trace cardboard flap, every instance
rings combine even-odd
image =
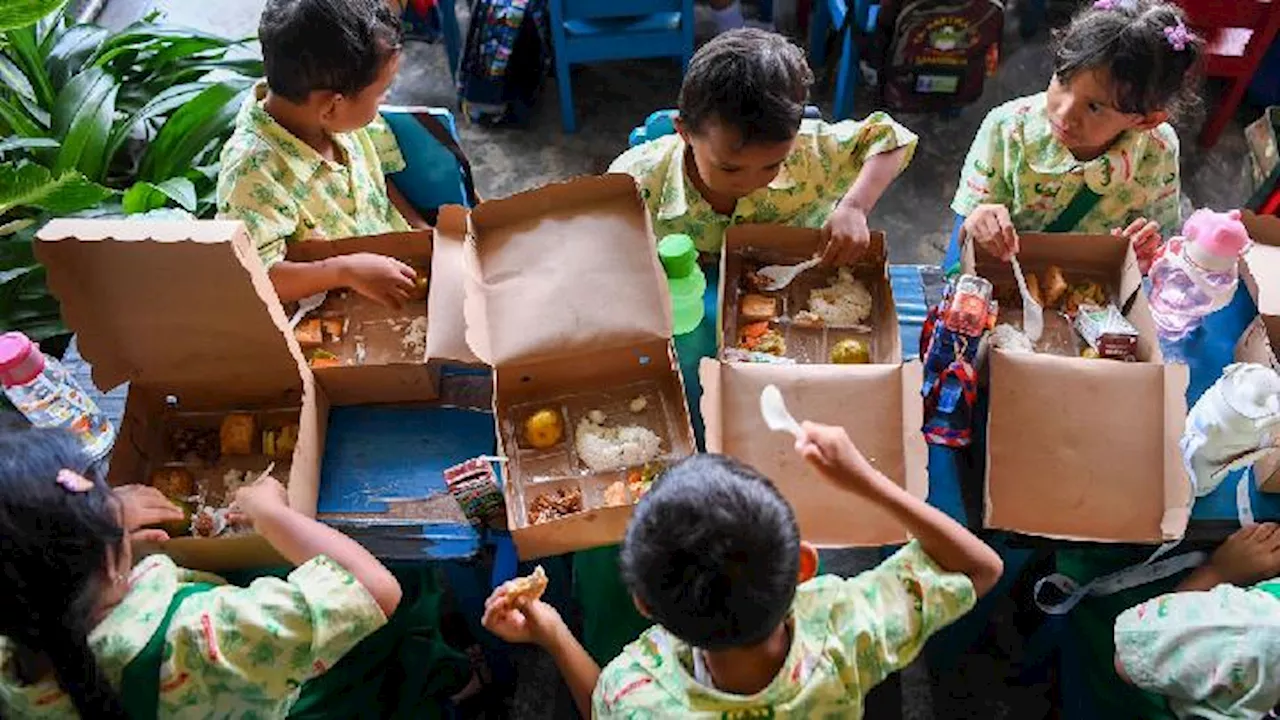
[[[1105,361],[992,351],[987,458],[986,527],[1067,539],[1154,543],[1181,537],[1190,514],[1191,490],[1178,446],[1186,416],[1185,394],[1188,378],[1186,366]]]
[[[745,224],[729,226],[725,234],[724,248],[729,251],[740,251],[750,249],[775,251],[780,254],[796,257],[798,262],[821,252],[825,245],[819,229],[779,225]],[[884,266],[888,259],[884,232],[871,231],[871,243],[867,251],[854,265]]]
[[[338,256],[359,253],[373,253],[409,262],[429,259],[431,255],[433,230],[424,229],[335,239],[318,242],[302,242],[288,244],[287,260],[302,262],[313,262]]]
[[[480,205],[472,211],[465,253],[465,298],[466,340],[476,355],[493,366],[578,356],[582,351],[624,347],[672,336],[671,306],[647,211],[630,176],[608,175],[568,181]]]
[[[922,500],[927,494],[927,450],[920,431],[922,411],[918,393],[922,377],[920,364],[847,366],[833,365],[806,365],[790,366],[723,363],[705,358],[699,366],[703,389],[702,406],[708,450],[726,454],[752,466],[771,479],[794,506],[803,539],[823,546],[870,546],[899,543],[908,539],[905,529],[882,510],[828,483],[795,453],[791,436],[767,430],[759,409],[761,392],[769,383],[778,386],[796,419],[843,426],[875,468]]]
[[[93,367],[94,382],[107,390],[127,381],[174,389],[216,388],[247,400],[301,391],[305,363],[291,341],[283,309],[248,236],[239,222],[212,221],[156,222],[63,219],[50,222],[39,232],[35,253],[47,269],[49,287],[61,303],[64,320],[78,336],[79,349]]]
[[[1280,346],[1280,218],[1272,216],[1260,216],[1245,211],[1242,219],[1254,243],[1251,249],[1244,255],[1242,266],[1244,281],[1256,303],[1259,313],[1264,319],[1273,346]]]
[[[464,254],[467,231],[468,209],[457,205],[440,207],[434,240],[428,300],[430,319],[427,332],[427,357],[434,360],[443,360],[467,364],[481,364],[480,360],[466,343],[466,325],[463,312],[465,294],[464,279]]]

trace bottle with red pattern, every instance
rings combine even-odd
[[[6,395],[19,411],[36,427],[60,427],[73,432],[80,440],[89,456],[95,460],[106,456],[115,441],[115,429],[91,397],[87,395],[56,358],[45,356],[36,344],[19,331],[0,334],[0,381]]]

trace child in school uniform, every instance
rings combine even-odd
[[[267,78],[252,89],[237,117],[234,132],[222,150],[217,192],[218,218],[243,221],[259,251],[281,301],[288,303],[334,288],[349,288],[383,305],[398,307],[413,293],[417,272],[397,259],[369,253],[350,254],[316,262],[294,262],[283,260],[289,243],[409,230],[428,225],[385,175],[404,169],[405,162],[390,130],[378,115],[378,106],[397,75],[401,54],[402,25],[385,0],[268,0],[258,27]]]
[[[1280,702],[1280,577],[1280,524],[1266,523],[1244,527],[1225,541],[1206,564],[1195,570],[1170,593],[1149,600],[1121,613],[1114,624],[1115,668],[1123,679],[1144,690],[1161,696],[1169,707],[1166,716],[1214,720],[1251,719],[1267,716]]]
[[[1053,44],[1054,74],[1045,92],[1010,101],[990,111],[981,126],[966,158],[952,207],[958,218],[944,268],[957,268],[961,243],[968,237],[1006,260],[1018,251],[1018,231],[1112,233],[1130,237],[1145,267],[1166,235],[1180,229],[1179,140],[1167,119],[1192,99],[1196,69],[1201,55],[1201,41],[1187,29],[1182,12],[1175,4],[1150,0],[1097,0],[1078,14],[1066,28],[1056,33]]]
[[[283,486],[270,477],[238,491],[233,503],[246,521],[295,569],[284,579],[262,578],[245,588],[230,586],[214,575],[184,570],[165,555],[152,555],[134,565],[131,541],[143,525],[182,518],[182,513],[149,488],[115,492],[98,478],[74,438],[62,431],[24,427],[0,417],[0,569],[6,585],[0,596],[0,716],[18,718],[87,718],[117,720],[132,718],[284,717],[307,681],[324,673],[358,643],[384,625],[401,601],[401,588],[390,572],[356,542],[288,507]]]
[[[817,550],[802,541],[792,509],[770,481],[751,468],[720,455],[698,454],[667,469],[637,506],[622,547],[621,566],[635,607],[654,624],[601,671],[552,607],[504,585],[486,602],[485,626],[508,641],[537,643],[553,656],[585,718],[862,718],[864,695],[887,676],[912,662],[932,634],[962,616],[998,581],[1003,565],[993,550],[946,515],[907,493],[872,467],[841,428],[805,423],[795,449],[829,481],[845,492],[872,502],[904,525],[914,539],[878,567],[850,579],[818,574]]]
[[[701,47],[691,60],[680,91],[676,133],[631,148],[616,159],[608,170],[634,176],[651,214],[656,235],[687,233],[703,253],[718,253],[726,229],[732,224],[779,224],[821,228],[827,240],[825,260],[843,264],[855,260],[869,243],[868,216],[887,187],[908,163],[916,146],[917,136],[880,111],[861,121],[826,122],[802,119],[813,77],[802,51],[783,36],[757,29],[727,31]]]

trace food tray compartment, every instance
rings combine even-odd
[[[566,398],[565,403],[570,421],[569,431],[573,437],[573,455],[576,461],[576,469],[583,474],[613,472],[627,467],[638,466],[666,456],[671,452],[673,431],[672,415],[658,384],[650,381],[627,384],[606,392],[579,394]],[[614,429],[628,427],[644,428],[657,437],[658,443],[655,453],[650,457],[625,458],[619,466],[596,460],[595,465],[582,455],[584,449],[577,441],[579,427],[585,422],[598,426],[603,413],[603,428]]]
[[[425,285],[417,291],[414,299],[398,310],[386,308],[350,290],[331,291],[321,306],[304,317],[295,332],[309,362],[315,367],[330,365],[380,365],[420,363],[425,361],[426,314]],[[304,340],[306,331],[317,320],[330,323],[321,334],[319,344]],[[428,278],[425,264],[411,263],[422,279]],[[342,327],[338,337],[328,329]]]
[[[857,340],[864,344],[868,351],[869,360],[873,362],[880,357],[879,348],[876,335],[868,329],[846,328],[826,328],[823,358],[817,362],[832,363],[831,354],[838,343],[847,340]]]
[[[798,313],[809,309],[812,291],[831,286],[839,278],[839,268],[821,266],[806,271],[796,278],[786,289],[788,296],[788,306],[791,310],[788,319],[793,321]],[[854,266],[849,268],[854,279],[860,281],[869,292],[871,297],[870,309],[865,319],[859,323],[824,323],[824,326],[832,328],[850,328],[870,332],[870,322],[877,314],[881,300],[875,291],[875,283],[868,280],[864,269]]]
[[[784,356],[804,364],[822,363],[826,362],[825,341],[825,329],[820,327],[805,327],[790,325],[785,328],[786,352]]]
[[[594,484],[584,482],[584,478],[562,478],[562,479],[526,484],[518,484],[514,499],[516,507],[515,519],[518,528],[522,528],[552,522],[584,512],[588,509],[589,503],[594,502],[594,507],[599,507],[602,502],[600,489]],[[540,509],[544,502],[538,499],[545,497],[549,499],[556,498],[555,502],[563,507],[568,504],[562,500],[567,494],[570,498],[575,495],[578,499],[576,510],[561,513],[557,512],[553,516],[545,515],[539,522],[529,514]]]

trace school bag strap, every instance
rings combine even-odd
[[[1049,233],[1066,233],[1073,232],[1081,221],[1097,204],[1102,197],[1086,185],[1082,184],[1079,190],[1063,210],[1043,231]]]
[[[208,583],[193,583],[181,587],[175,594],[158,628],[140,652],[125,666],[119,691],[122,703],[129,717],[135,720],[155,720],[158,714],[160,686],[160,675],[168,629],[179,606],[188,598],[194,595],[214,589],[216,585]]]
[[[474,184],[471,166],[468,158],[458,143],[453,134],[443,122],[432,114],[425,112],[413,113],[414,118],[426,129],[437,142],[454,156],[458,164],[468,203],[470,207],[475,207],[479,202]]]

